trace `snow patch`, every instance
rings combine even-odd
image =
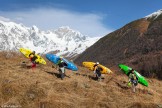
[[[162,9],[160,10],[156,11],[158,12],[154,12],[151,14],[144,17],[147,18],[152,18],[157,19],[155,18],[160,17],[158,16],[162,14]]]

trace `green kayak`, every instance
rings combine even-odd
[[[148,87],[148,83],[146,79],[135,70],[134,71],[134,72],[138,79],[138,83],[142,84],[143,85]],[[129,71],[133,68],[131,68],[125,65],[121,64],[119,64],[119,68],[128,76]]]

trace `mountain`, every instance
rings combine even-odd
[[[67,57],[73,57],[81,53],[99,39],[99,37],[89,37],[81,34],[80,32],[76,31],[73,30],[66,26],[65,27],[61,27],[55,30],[42,31],[37,28],[36,26],[30,27],[32,28],[26,27],[22,24],[17,24],[13,22],[8,22],[0,21],[0,51],[5,51],[3,50],[11,51],[9,50],[17,51],[21,47],[28,48],[36,51],[37,52],[42,53],[53,52],[59,55],[63,55]]]
[[[127,24],[123,27],[111,33],[100,39],[94,44],[83,52],[75,61],[75,62],[79,64],[83,62],[84,61],[95,61],[93,62],[99,61],[100,63],[109,67],[114,67],[118,70],[117,65],[121,63],[127,64],[135,69],[145,76],[153,77],[157,76],[158,78],[162,79],[162,10],[153,13],[143,18],[134,21]]]

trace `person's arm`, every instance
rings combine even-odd
[[[60,59],[56,64],[56,68],[54,69],[58,70],[59,68],[58,64],[60,63]]]
[[[134,74],[133,75],[134,80],[138,80],[137,76]]]
[[[60,59],[56,64],[57,66],[60,62]]]
[[[128,80],[130,83],[132,75],[132,74],[130,73],[128,77],[129,78]]]
[[[96,69],[96,65],[97,67],[96,63],[93,67],[93,71],[97,70]]]
[[[136,75],[136,79],[138,83],[138,77]]]
[[[29,59],[30,57],[32,53],[30,53],[29,55]]]
[[[93,69],[94,73],[95,74],[96,74],[96,70],[97,66],[95,64]]]

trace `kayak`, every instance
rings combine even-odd
[[[46,58],[50,61],[55,64],[57,64],[60,58],[61,57],[54,54],[46,54]],[[77,71],[78,70],[77,66],[73,63],[64,58],[63,59],[63,60],[66,64],[68,66],[64,67],[66,68],[73,71]]]
[[[97,63],[91,62],[85,62],[81,63],[84,64],[82,65],[92,71],[94,70],[94,65]],[[101,73],[104,74],[112,73],[112,71],[108,68],[100,64],[99,65],[102,69]]]
[[[147,87],[148,87],[148,81],[145,79],[146,78],[141,75],[135,70],[134,71],[134,72],[136,76],[138,79],[138,83],[139,83]],[[121,70],[128,76],[129,75],[129,71],[133,68],[131,68],[125,65],[121,64],[118,65]]]
[[[23,48],[20,48],[19,50],[25,57],[29,58],[29,54],[33,53],[32,52],[31,50]],[[34,55],[38,58],[35,60],[37,63],[46,64],[46,61],[39,55],[36,54]]]

